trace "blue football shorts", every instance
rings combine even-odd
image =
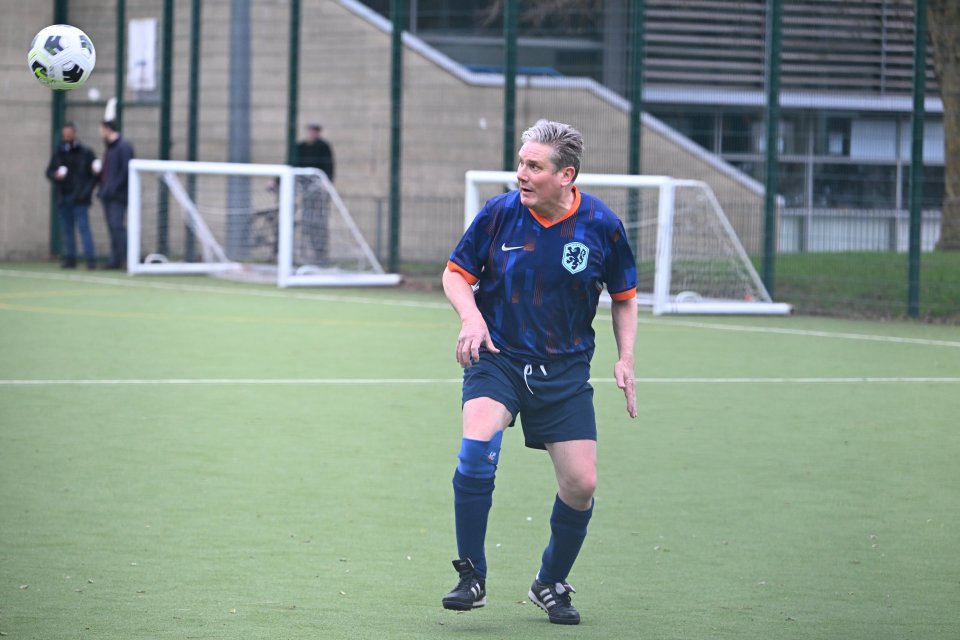
[[[589,382],[590,370],[590,353],[574,354],[546,364],[527,363],[504,354],[482,351],[479,362],[464,370],[463,379],[462,404],[474,398],[487,397],[502,403],[516,420],[519,414],[527,448],[546,449],[545,444],[574,440],[597,440],[597,433],[593,399],[593,389]]]

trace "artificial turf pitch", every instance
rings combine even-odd
[[[133,278],[112,274],[68,274],[44,265],[0,268],[0,633],[10,638],[531,638],[556,634],[580,638],[859,638],[960,638],[960,328],[804,318],[656,318],[641,314],[636,353],[640,418],[630,421],[612,377],[614,349],[608,312],[600,311],[593,371],[600,436],[597,506],[584,549],[570,578],[584,623],[575,628],[556,628],[525,597],[547,538],[555,484],[547,455],[523,448],[519,429],[506,434],[488,536],[488,602],[487,608],[465,614],[444,611],[439,600],[455,582],[451,481],[459,439],[459,369],[453,357],[459,322],[440,295],[399,290],[285,291],[198,278]]]

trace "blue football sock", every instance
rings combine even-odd
[[[492,504],[492,495],[494,488],[494,478],[475,478],[463,475],[458,469],[453,478],[456,534],[459,557],[471,559],[478,574],[486,577],[487,569],[484,546],[489,511]]]
[[[567,505],[557,495],[550,520],[551,526],[551,537],[542,557],[542,564],[537,578],[541,583],[552,584],[566,581],[586,536],[588,524],[592,515],[593,507],[585,511],[576,510]]]

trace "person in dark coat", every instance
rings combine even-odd
[[[134,154],[133,146],[118,132],[115,121],[104,121],[101,125],[101,136],[106,144],[100,174],[100,184],[98,195],[103,207],[110,236],[111,252],[110,260],[104,268],[113,269],[123,268],[126,262],[127,237],[126,228],[126,216],[128,193],[128,165]]]
[[[297,167],[314,167],[323,171],[332,183],[334,181],[335,165],[333,150],[330,144],[321,137],[322,127],[318,124],[311,124],[306,127],[308,137],[297,145]]]
[[[303,194],[304,207],[302,225],[304,239],[313,252],[311,259],[317,266],[328,266],[330,255],[330,222],[331,208],[330,195],[315,183]],[[306,127],[308,137],[297,145],[296,167],[321,169],[332,185],[335,169],[334,155],[331,145],[321,137],[322,127],[318,124],[311,124]]]
[[[79,232],[88,269],[94,269],[96,265],[94,244],[89,223],[89,209],[97,179],[95,174],[97,161],[94,152],[77,140],[77,129],[75,123],[69,122],[62,127],[60,145],[54,150],[46,170],[46,175],[56,188],[57,206],[61,236],[61,268],[75,268],[77,264],[76,231]]]

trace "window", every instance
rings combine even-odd
[[[922,209],[934,209],[942,207],[944,196],[944,166],[925,166],[923,173]],[[903,208],[909,208],[910,180],[910,168],[907,164],[902,171]]]
[[[713,114],[703,113],[660,113],[656,114],[663,122],[708,151],[716,152],[715,136],[716,130],[716,119]]]
[[[850,153],[851,123],[850,118],[830,117],[821,117],[817,123],[814,154],[821,156],[829,156],[848,157]]]
[[[762,127],[762,117],[758,114],[736,113],[727,113],[722,116],[722,132],[721,153],[726,154],[733,154],[756,153],[753,142],[754,128],[759,122]]]
[[[818,164],[814,166],[813,207],[836,208],[867,208],[892,209],[896,207],[896,167],[891,165],[841,164]]]
[[[778,193],[785,198],[787,207],[802,207],[807,205],[806,171],[807,164],[797,162],[781,162],[778,168]]]

